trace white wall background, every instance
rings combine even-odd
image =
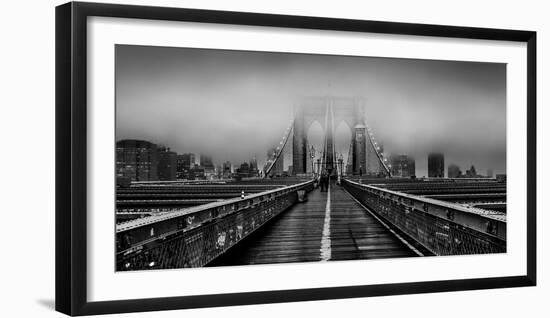
[[[2,142],[0,185],[2,206],[0,268],[0,317],[59,317],[63,315],[53,311],[54,299],[54,7],[63,1],[34,1],[4,2],[0,19],[2,47],[0,53],[1,95],[0,135]],[[367,316],[482,317],[507,317],[530,316],[541,317],[549,315],[550,281],[547,270],[549,254],[547,247],[550,236],[544,229],[549,220],[542,201],[548,192],[549,169],[543,170],[542,165],[547,160],[549,148],[545,138],[550,138],[550,127],[542,124],[550,118],[550,111],[543,106],[549,103],[550,94],[546,89],[550,84],[548,61],[550,54],[550,23],[544,1],[476,1],[466,0],[449,2],[420,0],[414,1],[357,1],[345,0],[326,2],[299,0],[255,1],[251,0],[135,1],[116,1],[112,2],[226,10],[319,16],[484,27],[534,30],[538,32],[538,157],[539,164],[538,183],[538,243],[539,287],[384,297],[235,307],[120,315],[118,317],[174,317],[184,315],[188,317],[292,317],[306,315],[328,317],[343,315]]]

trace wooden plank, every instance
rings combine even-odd
[[[226,255],[222,256],[211,265],[215,266],[224,265],[268,264],[279,263],[321,261],[321,246],[327,201],[327,192],[321,192],[317,189],[309,193],[307,202],[297,204],[279,216],[254,235],[237,246]],[[340,186],[331,185],[330,214],[330,236],[331,256],[330,261],[338,260],[367,259],[401,257],[410,257],[416,255],[366,211]]]
[[[223,257],[216,261],[213,265],[235,265],[298,262],[319,261],[322,234],[325,211],[327,193],[314,190],[308,194],[308,201],[297,204],[280,215],[257,234],[244,241]]]
[[[331,260],[369,259],[380,258],[407,257],[416,255],[365,210],[340,186],[331,186],[331,239],[332,253]]]

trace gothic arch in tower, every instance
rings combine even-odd
[[[321,124],[326,139],[331,141],[326,145],[331,156],[333,152],[333,148],[332,138],[335,127],[339,127],[340,123],[345,122],[345,126],[349,128],[353,141],[356,137],[357,125],[364,125],[364,101],[358,98],[332,97],[309,97],[301,100],[299,104],[295,106],[294,113],[293,142],[293,174],[303,174],[307,172],[308,141],[307,138],[307,133],[312,124],[317,121]],[[366,156],[362,156],[365,157],[364,162],[359,162],[356,168],[354,167],[353,171],[359,173],[360,166],[366,167]],[[354,155],[358,151],[361,149],[356,149]]]

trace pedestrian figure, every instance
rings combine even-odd
[[[323,172],[320,177],[320,181],[321,191],[322,192],[326,191],[326,181],[327,177],[325,173],[326,172]]]

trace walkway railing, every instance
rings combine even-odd
[[[372,211],[397,228],[426,249],[435,255],[449,255],[499,253],[506,252],[506,215],[498,212],[466,207],[442,201],[426,198],[362,184],[345,179],[342,184],[349,193]]]
[[[146,217],[119,224],[116,228],[116,268],[121,271],[128,270],[157,269],[189,267],[200,267],[206,265],[277,215],[291,206],[298,200],[298,191],[307,191],[313,190],[313,180],[302,183],[246,196],[242,199],[238,198],[203,205],[181,210],[163,215]]]

